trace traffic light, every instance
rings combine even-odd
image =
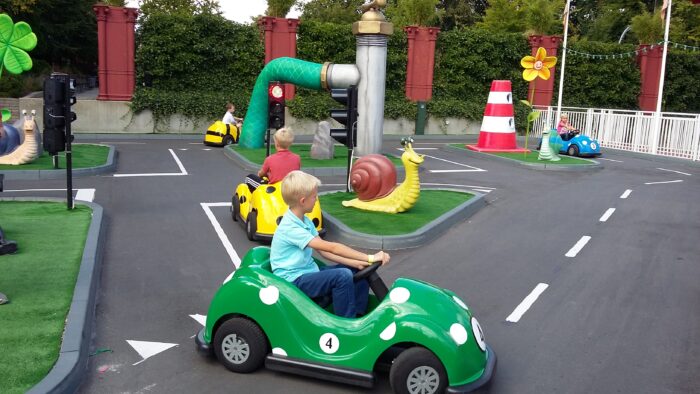
[[[351,86],[346,89],[331,89],[331,95],[333,99],[345,105],[347,108],[339,109],[333,109],[329,112],[331,117],[343,126],[343,128],[330,129],[330,134],[335,140],[344,145],[349,149],[353,149],[356,145],[356,124],[358,115],[357,110],[357,86]]]
[[[285,109],[284,86],[282,83],[276,81],[270,82],[268,92],[268,128],[279,129],[283,127],[285,123]]]
[[[52,155],[66,150],[66,142],[70,135],[70,123],[78,118],[76,114],[69,109],[76,102],[75,93],[73,82],[67,74],[58,73],[54,73],[48,78],[44,80],[44,99],[43,112],[44,132],[43,141],[44,149]]]

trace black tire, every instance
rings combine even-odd
[[[246,223],[246,232],[248,239],[252,241],[256,241],[256,237],[255,233],[257,232],[257,212],[253,210],[248,215]]]
[[[241,373],[250,373],[260,368],[264,363],[266,357],[269,352],[269,345],[266,337],[264,333],[257,324],[247,319],[240,317],[235,317],[223,323],[216,332],[214,338],[214,349],[217,359],[228,369],[234,372]]]
[[[435,355],[424,347],[412,347],[400,353],[394,362],[390,370],[390,382],[394,393],[399,394],[436,393],[442,393],[446,390],[447,384],[447,375],[443,365]]]
[[[568,148],[567,150],[567,154],[570,156],[578,156],[579,154],[579,150],[577,145],[573,144],[571,144]]]
[[[239,198],[237,194],[233,194],[235,195],[232,198],[232,204],[231,213],[233,221],[238,221],[238,218],[240,214],[240,202]]]
[[[234,143],[234,139],[233,136],[229,135],[227,135],[223,137],[223,144],[224,146],[233,144]]]

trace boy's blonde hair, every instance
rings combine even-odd
[[[275,132],[274,137],[274,141],[278,144],[280,148],[284,149],[288,149],[292,145],[294,138],[294,134],[291,128],[281,128]]]
[[[294,207],[298,205],[300,199],[304,197],[308,197],[321,185],[321,181],[314,176],[299,170],[295,170],[286,175],[281,184],[281,191],[284,202],[290,207]]]
[[[560,118],[567,118],[568,120],[569,116],[568,113],[561,113],[560,116]]]

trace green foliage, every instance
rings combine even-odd
[[[439,22],[437,10],[438,0],[401,0],[397,2],[389,4],[386,9],[386,13],[389,20],[398,28],[411,25],[418,26],[434,26]]]
[[[696,6],[689,0],[674,0],[672,7],[672,22],[670,28],[670,32],[671,40],[685,43],[696,46],[700,45],[700,6]]]
[[[482,22],[476,24],[477,26],[486,30],[493,32],[512,33],[525,31],[525,10],[521,0],[494,0],[489,2],[489,6],[485,11],[485,15]]]
[[[645,11],[645,12],[635,16],[631,19],[631,30],[637,37],[640,44],[653,44],[664,38],[664,29],[661,18],[659,13],[653,14]]]
[[[267,0],[268,7],[266,13],[267,16],[283,18],[287,15],[292,7],[299,2],[296,0]]]
[[[342,24],[347,24],[359,21],[360,17],[359,11],[360,7],[364,2],[364,0],[310,0],[300,7],[302,12],[300,18],[305,22],[326,22]]]
[[[525,6],[525,24],[530,33],[537,35],[550,35],[563,33],[563,26],[561,22],[560,16],[563,12],[564,2],[548,0],[530,0]]]
[[[142,21],[153,15],[160,14],[187,16],[198,14],[212,14],[219,15],[221,13],[218,1],[214,0],[139,0],[140,17]]]
[[[485,12],[486,6],[486,2],[481,0],[440,0],[438,5],[440,25],[441,30],[444,31],[470,26],[481,20]]]
[[[700,57],[697,53],[681,51],[670,50],[668,55],[667,62],[666,76],[663,95],[663,111],[680,112],[700,113],[700,77]]]

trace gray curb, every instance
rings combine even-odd
[[[579,158],[578,159],[589,161],[591,164],[579,164],[575,165],[561,164],[550,164],[528,163],[517,160],[482,152],[474,151],[467,149],[463,149],[448,145],[446,145],[442,148],[454,152],[466,153],[467,155],[476,156],[482,158],[500,161],[505,161],[517,164],[527,168],[539,170],[556,171],[582,171],[599,170],[603,168],[603,165],[597,161],[591,159]]]
[[[470,217],[487,204],[483,194],[469,191],[474,197],[445,213],[428,224],[412,233],[392,236],[383,236],[358,232],[350,228],[324,211],[323,215],[324,225],[333,238],[339,242],[358,247],[370,249],[391,250],[404,249],[418,247],[438,237],[454,225]],[[464,190],[445,188],[430,188],[422,190],[444,190],[464,193]],[[323,194],[333,193],[334,191],[320,193]]]
[[[90,343],[93,331],[96,297],[100,276],[102,261],[102,244],[100,240],[104,233],[103,218],[103,208],[99,205],[91,202],[77,201],[76,205],[88,205],[92,210],[92,219],[88,232],[78,275],[70,308],[66,318],[66,323],[58,359],[56,363],[47,375],[37,384],[27,392],[32,394],[47,393],[75,393],[81,384],[88,367],[88,363]],[[18,197],[14,198],[0,198],[0,201],[36,201],[65,202],[65,200],[54,198],[43,198]]]
[[[6,180],[28,180],[51,179],[63,179],[66,175],[66,168],[61,169],[41,170],[15,170],[3,171]],[[109,147],[109,151],[106,164],[100,166],[94,167],[75,169],[72,170],[73,177],[81,177],[113,172],[116,170],[117,163],[116,162],[117,152],[114,146],[102,144],[89,144],[92,145],[99,145]]]

